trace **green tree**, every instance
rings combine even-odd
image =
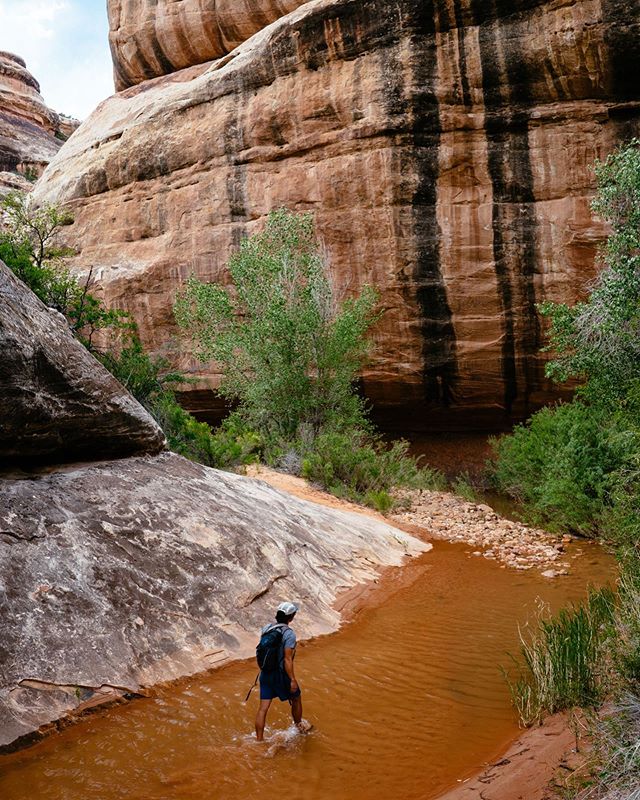
[[[611,226],[611,232],[601,253],[602,270],[587,299],[572,307],[562,304],[545,303],[541,310],[551,321],[549,349],[557,355],[547,366],[547,374],[559,382],[576,377],[585,382],[585,391],[597,402],[620,402],[630,390],[631,384],[640,381],[640,140],[635,139],[614,152],[603,162],[597,162],[598,193],[593,205],[594,210]]]
[[[65,260],[75,252],[60,244],[59,237],[62,230],[73,222],[73,215],[51,204],[36,207],[28,196],[18,193],[11,193],[0,203],[0,212],[3,222],[0,231],[0,259],[48,306],[57,310],[64,315],[72,331],[90,350],[95,350],[95,336],[98,331],[107,330],[113,335],[134,335],[135,328],[128,313],[118,309],[109,309],[90,291],[93,273],[92,268],[82,284],[65,266]]]
[[[368,352],[367,333],[376,319],[377,292],[366,286],[358,297],[337,303],[326,266],[315,237],[312,217],[281,210],[270,213],[263,231],[243,241],[238,252],[228,261],[232,287],[203,283],[192,276],[176,299],[175,312],[178,323],[195,343],[197,355],[204,361],[215,360],[223,372],[220,394],[238,405],[238,415],[254,430],[273,442],[313,441],[322,430],[367,425],[362,404],[354,390],[354,382]]]

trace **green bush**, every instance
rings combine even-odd
[[[193,342],[202,361],[215,360],[223,375],[219,393],[237,404],[238,412],[249,429],[257,431],[273,451],[285,452],[292,442],[310,443],[323,430],[360,427],[365,424],[363,405],[353,386],[368,351],[367,333],[375,320],[376,291],[366,286],[358,297],[339,302],[334,296],[330,276],[314,233],[312,217],[282,210],[270,213],[264,230],[245,240],[228,264],[233,286],[203,283],[192,277],[177,298],[174,311],[179,324]]]
[[[170,370],[170,365],[167,359],[160,357],[153,357],[145,352],[141,342],[137,335],[132,334],[126,338],[121,350],[112,350],[102,354],[97,354],[100,360],[140,403],[146,406],[154,396],[161,394],[168,394],[167,389],[172,386],[190,382],[182,373]]]
[[[471,503],[478,502],[478,493],[468,473],[463,473],[454,480],[451,487],[452,492],[463,499]]]
[[[512,435],[492,441],[495,456],[494,477],[497,488],[524,504],[528,516],[552,529],[578,532],[584,535],[592,535],[597,531],[601,516],[607,506],[616,471],[621,468],[629,456],[622,438],[616,435],[615,422],[606,410],[578,401],[543,409],[534,415],[526,425],[517,426]]]
[[[312,450],[305,456],[302,465],[303,476],[322,485],[330,491],[358,502],[364,502],[381,510],[388,510],[393,504],[389,493],[395,488],[401,487],[416,488],[442,488],[447,483],[440,474],[428,468],[420,468],[416,460],[408,455],[408,442],[400,440],[388,445],[368,433],[357,432],[322,433],[315,439]]]

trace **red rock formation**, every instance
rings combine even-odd
[[[172,73],[180,69],[216,59],[228,53],[266,26],[303,4],[305,0],[196,0],[107,0],[110,26],[110,43],[113,56],[116,88],[120,90],[140,83],[148,79]]]
[[[63,118],[47,107],[40,93],[39,84],[27,69],[23,59],[10,53],[0,52],[0,190],[29,190],[31,185],[24,176],[33,179],[39,176],[60,148],[62,143],[78,126],[78,121]]]
[[[163,348],[175,332],[171,309],[176,288],[190,273],[223,281],[229,252],[276,206],[313,211],[338,289],[352,293],[367,281],[380,287],[386,313],[375,334],[375,354],[363,377],[364,390],[378,408],[396,413],[400,426],[431,426],[451,418],[454,424],[474,424],[525,413],[555,394],[543,377],[539,349],[544,340],[535,304],[545,299],[574,301],[594,273],[596,248],[605,231],[590,213],[594,159],[639,130],[640,106],[634,80],[640,66],[640,10],[635,0],[437,0],[434,4],[412,0],[314,0],[260,32],[223,59],[145,82],[103,103],[49,167],[37,197],[70,203],[77,216],[70,243],[80,250],[76,268],[97,267],[107,302],[133,310],[147,346]],[[211,396],[192,390],[186,401],[211,408]],[[215,372],[210,368],[198,372],[215,383]]]

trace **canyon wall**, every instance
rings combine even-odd
[[[634,82],[640,66],[640,10],[637,0],[315,0],[306,3],[244,2],[246,12],[222,15],[225,4],[198,2],[111,4],[112,45],[120,84],[138,83],[102,103],[51,164],[36,190],[37,199],[67,203],[76,215],[68,240],[79,251],[73,269],[95,268],[106,302],[133,311],[146,346],[172,356],[178,365],[203,379],[185,394],[186,405],[205,414],[214,410],[215,365],[198,366],[177,339],[171,306],[177,289],[191,272],[206,280],[226,280],[225,264],[242,237],[257,229],[269,210],[282,206],[313,213],[337,290],[349,295],[368,282],[380,288],[384,315],[374,334],[374,353],[363,375],[363,389],[381,415],[402,427],[483,426],[526,414],[558,393],[543,376],[543,329],[535,305],[545,299],[574,302],[597,271],[596,251],[606,232],[590,211],[594,160],[640,130],[640,104]],[[192,57],[174,43],[198,26],[220,33],[235,18],[246,20],[225,46],[204,46]],[[269,24],[228,54],[208,63],[256,28],[261,20]],[[153,62],[149,52],[176,53]]]
[[[47,107],[40,93],[39,84],[27,69],[25,63],[20,57],[0,51],[0,192],[17,189],[27,191],[31,189],[30,181],[39,176],[61,147],[62,143],[78,126],[77,121],[62,117]]]
[[[180,69],[216,59],[230,52],[261,29],[303,4],[305,0],[199,0],[108,0],[110,31],[109,38],[113,58],[116,89],[121,90],[149,79],[174,72]]]

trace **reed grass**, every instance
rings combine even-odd
[[[614,627],[615,595],[611,589],[605,588],[590,593],[585,603],[561,611],[551,619],[539,615],[533,634],[527,637],[520,631],[521,649],[521,674],[515,681],[509,681],[513,701],[522,723],[528,726],[540,720],[544,715],[575,707],[589,708],[597,706],[602,699],[604,690],[603,671],[607,643]]]

